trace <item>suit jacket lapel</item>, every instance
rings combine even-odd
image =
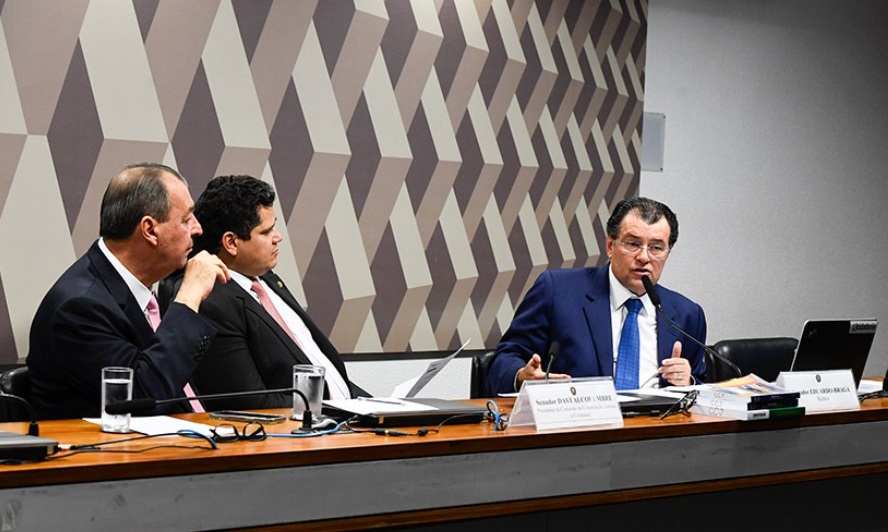
[[[613,362],[614,358],[610,314],[608,264],[589,273],[591,277],[588,284],[587,301],[584,310],[587,323],[590,330],[596,356],[602,376],[611,376],[613,372]]]
[[[120,275],[98,246],[96,241],[90,248],[87,253],[97,277],[101,281],[120,307],[122,312],[126,315],[138,337],[141,347],[145,347],[150,344],[154,337],[154,332],[132,293]]]
[[[303,364],[311,363],[307,357],[289,336],[274,319],[249,292],[249,289],[245,291],[235,283],[230,282],[225,285],[217,285],[215,289],[229,289],[234,290],[235,296],[241,303],[261,320],[268,329],[274,333],[291,354],[296,362]]]
[[[281,279],[277,275],[270,271],[260,278],[282,299],[293,309],[302,309],[292,294],[286,287]]]

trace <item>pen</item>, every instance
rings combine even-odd
[[[385,404],[396,405],[403,405],[403,402],[395,399],[382,399],[366,397],[358,397],[357,399],[361,401],[365,401]]]

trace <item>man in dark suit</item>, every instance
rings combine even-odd
[[[222,176],[213,178],[196,202],[195,213],[203,225],[204,233],[195,239],[195,248],[217,254],[231,272],[231,282],[216,287],[200,308],[200,314],[216,327],[218,333],[194,373],[194,382],[201,393],[219,393],[292,387],[294,364],[312,364],[325,366],[326,398],[349,398],[360,392],[348,379],[345,366],[334,347],[301,307],[281,279],[271,271],[276,265],[282,236],[276,228],[276,218],[273,206],[275,193],[267,183],[249,176]],[[292,407],[292,394],[271,395],[206,401],[213,410]]]
[[[220,283],[228,280],[227,268],[215,257],[205,252],[188,260],[193,237],[202,231],[192,212],[193,203],[184,179],[173,169],[153,162],[128,166],[111,179],[102,201],[100,219],[100,239],[62,275],[45,296],[32,322],[28,363],[33,404],[40,418],[96,417],[100,414],[101,369],[110,365],[134,368],[133,397],[161,399],[182,397],[190,375],[216,331],[196,313],[217,279]],[[148,308],[153,297],[149,287],[175,270],[185,267],[182,287],[155,332],[148,318]],[[188,410],[187,403],[156,410],[157,413]]]
[[[547,271],[540,275],[519,306],[509,328],[503,336],[489,367],[487,385],[494,394],[518,391],[523,381],[546,378],[546,369],[551,369],[550,378],[601,376],[618,376],[621,334],[631,306],[637,305],[636,360],[626,374],[629,380],[615,379],[617,388],[637,388],[652,384],[669,385],[687,385],[703,379],[706,371],[703,348],[687,341],[683,349],[682,335],[667,325],[657,313],[644,288],[642,277],[647,276],[656,285],[666,260],[678,237],[678,222],[673,212],[664,204],[645,198],[634,198],[618,203],[607,224],[606,250],[610,262],[604,267]],[[663,287],[658,287],[663,313],[680,327],[699,340],[705,343],[706,323],[702,307],[681,295]],[[543,367],[541,354],[547,354],[555,341],[560,344],[560,353]]]

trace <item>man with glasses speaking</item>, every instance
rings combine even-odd
[[[613,376],[617,389],[634,389],[657,385],[687,385],[703,380],[706,371],[703,348],[689,341],[682,343],[682,335],[659,317],[641,279],[646,276],[655,285],[678,236],[677,216],[666,205],[647,198],[633,198],[619,202],[607,223],[606,249],[609,262],[606,266],[575,269],[549,270],[540,275],[519,306],[509,328],[503,336],[489,367],[487,382],[490,391],[495,394],[519,391],[524,380],[601,376]],[[704,344],[706,336],[705,314],[699,305],[672,290],[657,286],[662,313],[678,327]]]

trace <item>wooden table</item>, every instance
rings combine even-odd
[[[557,529],[579,518],[611,519],[616,509],[630,510],[636,524],[682,523],[689,526],[710,514],[724,520],[718,528],[730,530],[744,521],[729,516],[767,505],[817,511],[815,499],[798,499],[793,506],[774,497],[818,497],[838,501],[844,489],[859,502],[869,496],[854,490],[867,490],[888,478],[888,399],[865,401],[860,411],[811,414],[802,418],[742,422],[704,416],[625,419],[625,427],[541,432],[523,426],[496,433],[489,424],[447,426],[422,438],[352,434],[220,444],[217,451],[167,448],[138,453],[61,453],[47,462],[0,467],[0,524],[10,530],[195,530],[228,528],[359,529],[467,521],[451,524],[455,531],[498,522],[511,526],[523,520]],[[116,439],[81,419],[41,422],[41,434],[67,445]],[[158,444],[155,438],[113,447],[134,450]],[[298,423],[267,426],[269,432],[289,433]],[[0,430],[25,432],[25,423],[5,423]],[[873,517],[864,515],[860,528],[869,527],[883,510],[878,506]],[[170,443],[206,445],[204,441],[174,437]],[[206,414],[190,414],[182,418],[213,424]],[[843,531],[856,528],[842,516]],[[714,500],[725,507],[702,508]],[[506,410],[510,402],[497,400]]]

